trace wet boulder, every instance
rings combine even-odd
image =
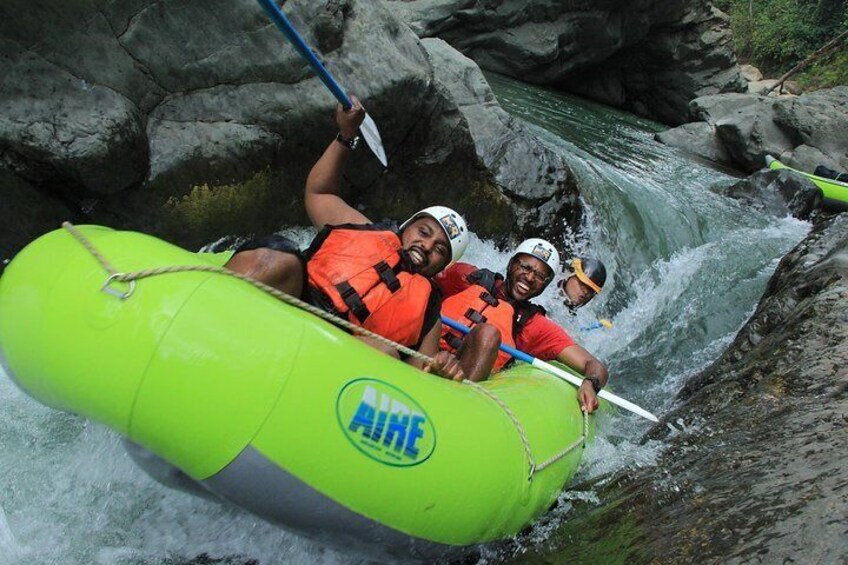
[[[758,98],[755,104],[748,105],[722,116],[715,121],[715,130],[718,140],[726,149],[733,163],[745,171],[753,171],[765,165],[765,155],[781,155],[792,148],[794,144],[790,136],[775,123],[774,106],[769,99]]]
[[[822,191],[806,177],[788,170],[763,170],[756,173],[745,179],[719,191],[724,195],[741,201],[750,206],[760,211],[772,214],[779,217],[790,215],[803,220],[808,220],[813,212],[821,207],[823,199]]]
[[[740,68],[743,78],[750,83],[760,81],[764,79],[762,72],[756,67],[752,65],[748,64],[741,64]]]
[[[840,170],[848,170],[848,86],[841,86],[829,89],[823,89],[795,98],[787,98],[776,101],[774,121],[782,130],[788,132],[796,143],[791,152],[780,156],[788,165],[804,170],[812,171],[820,164]],[[819,160],[807,159],[802,151],[815,150],[825,157]]]
[[[178,4],[148,0],[127,3],[84,0],[30,2],[10,0],[0,7],[0,71],[6,79],[0,86],[0,168],[92,222],[150,232],[192,248],[226,234],[243,235],[273,231],[285,225],[307,222],[301,201],[308,170],[337,133],[332,117],[337,102],[253,0],[187,0]],[[551,188],[568,176],[549,152],[495,156],[493,149],[481,148],[451,90],[437,76],[450,76],[452,69],[436,69],[418,37],[381,3],[358,0],[289,1],[283,5],[290,19],[347,91],[358,95],[378,125],[391,163],[386,172],[364,146],[352,156],[343,194],[370,217],[403,219],[418,208],[438,202],[466,211],[472,226],[481,236],[506,240],[537,219],[566,218],[578,231],[580,210],[574,185],[568,195]],[[523,184],[509,178],[509,169],[528,171],[540,159],[539,169],[557,173],[528,175]],[[479,109],[495,122],[504,119],[490,93]],[[529,132],[512,124],[512,144],[534,147]],[[27,243],[28,237],[10,238],[1,252],[7,255]],[[460,64],[459,74],[467,72],[467,63],[446,56],[438,64]],[[45,222],[35,232],[57,227]]]
[[[722,164],[730,162],[730,155],[728,151],[715,134],[715,126],[706,122],[692,122],[681,126],[657,133],[655,138],[662,143],[680,148],[697,156],[713,162]]]
[[[758,97],[740,93],[730,93],[726,94],[705,96],[694,99],[689,104],[689,112],[690,116],[694,122],[702,121],[712,125],[721,119],[760,103],[761,99]]]
[[[508,198],[515,202],[517,226],[524,238],[538,232],[537,226],[557,226],[576,225],[580,222],[582,208],[578,200],[579,193],[569,168],[561,156],[541,143],[520,120],[513,117],[501,108],[478,66],[442,40],[426,38],[423,42],[433,67],[437,83],[448,90],[472,137],[478,157],[491,172],[498,189]],[[467,204],[479,208],[482,216],[486,210],[497,206],[496,202],[486,201]],[[548,237],[561,234],[549,231]]]
[[[766,97],[748,94],[720,94],[694,99],[690,105],[691,122],[655,135],[658,140],[751,173],[764,166],[764,155],[771,154],[790,166],[801,170],[812,171],[820,164],[838,170],[848,170],[848,86],[840,86],[795,96]]]
[[[145,117],[131,100],[111,88],[89,82],[31,51],[25,51],[11,41],[0,39],[4,79],[0,84],[0,166],[33,184],[48,187],[49,191],[66,197],[75,192],[98,195],[114,193],[142,182],[147,173],[147,138],[145,132]]]

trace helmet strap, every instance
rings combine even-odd
[[[593,294],[588,300],[581,304],[575,304],[571,299],[565,289],[565,286],[572,277],[576,277],[581,281],[580,277],[575,274],[572,274],[562,283],[561,287],[562,297],[562,301],[568,310],[570,314],[575,315],[577,314],[577,310],[581,308],[590,302],[596,295]]]
[[[512,268],[516,259],[516,256],[513,256],[508,263],[506,270],[506,276],[504,277],[503,288],[504,293],[506,297],[511,299],[511,275]]]
[[[597,294],[601,292],[601,288],[588,276],[584,272],[582,268],[582,260],[578,258],[575,258],[572,263],[572,267],[577,278]]]

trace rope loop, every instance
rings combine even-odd
[[[124,274],[122,273],[114,273],[109,275],[101,288],[101,291],[105,292],[122,300],[126,300],[128,298],[134,293],[136,286],[135,280],[131,280],[127,281],[123,280]],[[111,286],[112,282],[116,280],[120,282],[124,282],[128,284],[128,291],[122,292],[117,290]]]
[[[568,447],[543,462],[536,467],[535,471],[541,471],[557,462],[579,447],[585,448],[588,439],[589,423],[589,415],[587,411],[582,411],[582,422],[583,424],[581,437]]]

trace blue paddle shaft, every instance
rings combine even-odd
[[[510,346],[501,343],[499,349],[519,360],[527,363],[532,364],[535,358]],[[445,316],[442,316],[441,319],[443,323],[451,328],[466,334],[470,333],[470,329],[464,325]]]
[[[294,28],[289,20],[276,4],[274,0],[257,0],[271,19],[303,57],[321,80],[345,109],[351,108],[352,104],[349,98],[332,76],[317,58],[314,53]]]
[[[533,357],[514,348],[501,344],[499,349],[508,353],[517,359],[526,362],[576,386],[580,387],[583,381],[582,377],[577,377],[546,362]],[[601,390],[597,396],[613,403],[654,422],[658,422],[657,417],[651,413],[635,404],[625,399],[619,397],[605,390]],[[470,329],[462,324],[447,317],[441,315],[441,319],[444,324],[465,334],[469,333]]]

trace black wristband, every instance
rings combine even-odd
[[[596,394],[600,392],[602,388],[600,381],[598,377],[590,376],[592,377],[587,377],[584,379],[590,382],[591,382],[593,389]]]
[[[351,138],[347,138],[343,137],[342,133],[340,131],[336,137],[336,141],[352,150],[356,149],[359,141],[359,136],[355,136]]]

